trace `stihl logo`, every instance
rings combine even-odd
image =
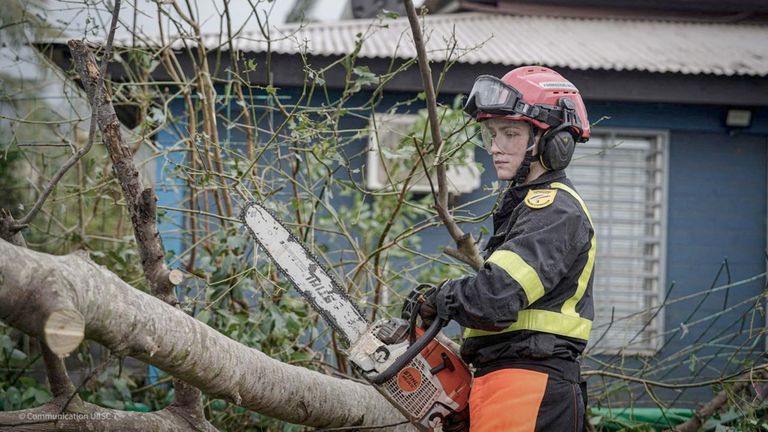
[[[305,279],[311,286],[317,290],[318,295],[324,302],[329,303],[333,301],[333,291],[331,287],[323,287],[322,282],[316,274],[312,273]]]
[[[318,288],[321,284],[321,282],[318,276],[314,274],[310,274],[306,279],[306,281],[314,288]]]
[[[410,393],[416,390],[421,386],[422,380],[422,376],[421,372],[417,369],[413,367],[407,367],[398,374],[397,379],[397,383],[400,389],[405,393]]]

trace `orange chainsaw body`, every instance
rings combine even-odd
[[[410,361],[391,378],[374,386],[389,400],[415,425],[422,431],[434,431],[447,415],[467,409],[472,377],[470,370],[457,354],[435,337]],[[366,378],[371,380],[395,361],[410,344],[407,335],[407,322],[399,319],[379,320],[349,349],[350,359]],[[416,338],[421,338],[425,332],[420,328],[415,328]],[[389,327],[387,337],[380,338],[382,327]],[[390,330],[399,326],[399,332]],[[393,338],[391,333],[398,333]]]

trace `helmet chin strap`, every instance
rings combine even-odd
[[[510,186],[515,186],[524,184],[530,171],[530,165],[533,160],[533,151],[535,144],[535,128],[529,123],[529,137],[527,149],[523,160],[511,182]]]

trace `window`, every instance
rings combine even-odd
[[[369,147],[366,177],[366,184],[369,189],[376,190],[393,186],[400,188],[413,167],[418,164],[408,187],[411,192],[424,193],[432,191],[432,187],[421,166],[421,161],[415,146],[408,137],[410,133],[422,137],[426,123],[418,114],[391,114],[377,113],[371,119],[369,129]],[[459,148],[459,152],[447,162],[446,173],[449,192],[455,195],[472,192],[480,187],[480,171],[476,165],[474,157],[474,146],[464,134],[451,134],[446,132],[462,127],[464,118],[461,114],[458,121],[444,121],[441,127],[443,138],[446,142],[446,149]],[[429,166],[432,162],[431,154],[427,154],[425,163]],[[429,170],[435,183],[434,170]],[[429,132],[425,136],[431,140]],[[445,154],[452,154],[449,149]]]
[[[663,315],[657,312],[664,286],[666,203],[666,147],[667,137],[665,133],[644,131],[596,130],[589,142],[577,145],[573,161],[567,171],[578,191],[587,204],[597,230],[598,249],[594,279],[595,319],[591,339],[593,353],[612,353],[621,350],[626,353],[653,354],[660,342],[658,336],[663,331]]]

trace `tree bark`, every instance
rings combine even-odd
[[[0,320],[35,337],[43,337],[44,324],[52,313],[61,310],[75,311],[83,317],[85,337],[105,346],[118,356],[130,356],[154,365],[168,373],[200,389],[211,397],[225,399],[252,410],[284,421],[316,427],[371,426],[391,424],[403,421],[403,417],[372,387],[352,381],[329,377],[310,370],[282,363],[226,337],[177,309],[128,285],[112,273],[77,254],[55,256],[22,249],[0,239]]]
[[[156,222],[156,205],[157,197],[152,188],[144,188],[133,159],[133,151],[125,142],[120,130],[121,126],[118,120],[103,79],[106,67],[99,69],[94,56],[82,41],[71,40],[68,44],[71,50],[76,67],[91,104],[93,115],[101,130],[103,140],[110,156],[115,174],[121,184],[131,219],[144,273],[154,295],[167,303],[175,306],[178,302],[173,288],[183,280],[183,275],[177,270],[170,271],[165,264],[163,249]],[[188,412],[193,421],[204,420],[200,391],[182,381],[174,380],[173,385],[175,391],[173,405],[181,411]],[[113,35],[119,9],[119,0],[113,14],[113,30],[110,34],[109,43]],[[93,139],[93,119],[89,141]],[[105,66],[109,59],[105,57],[103,61]],[[105,55],[109,54],[109,44]]]

